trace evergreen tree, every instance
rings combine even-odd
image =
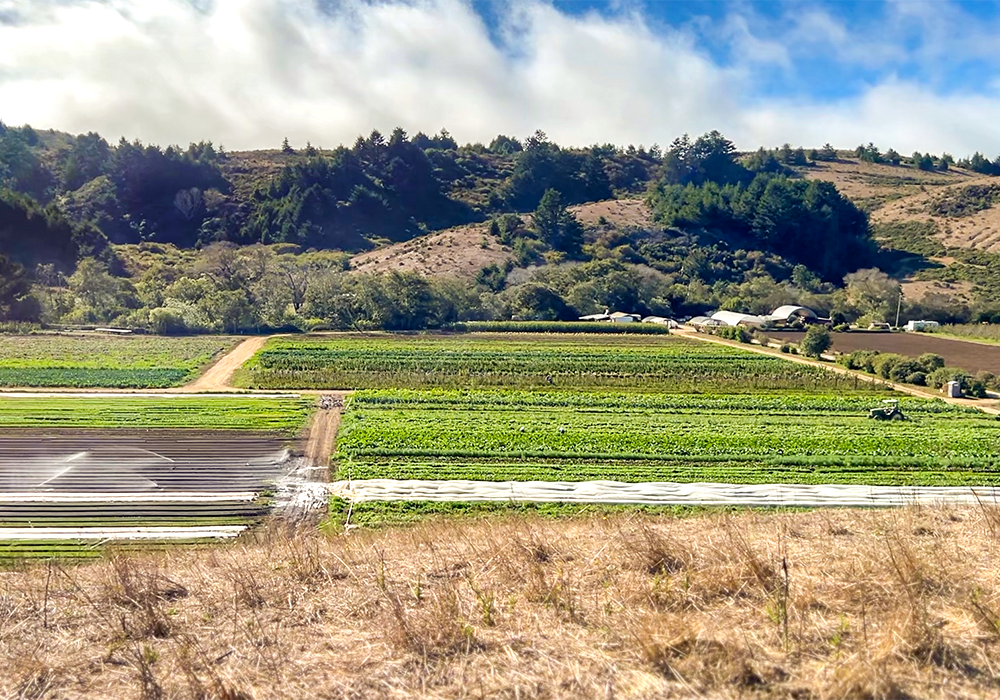
[[[537,209],[534,213],[534,226],[541,239],[553,249],[572,255],[579,254],[583,241],[583,232],[582,227],[574,215],[567,210],[558,191],[550,188],[544,194]]]

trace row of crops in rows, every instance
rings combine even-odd
[[[929,400],[907,399],[901,404],[912,420],[901,422],[870,421],[866,409],[878,399],[835,395],[759,395],[705,396],[564,394],[561,406],[555,394],[476,392],[361,391],[352,398],[342,424],[337,457],[353,478],[456,478],[498,480],[556,480],[611,479],[623,481],[692,481],[910,484],[991,483],[1000,466],[1000,423],[977,411]]]
[[[321,388],[426,388],[431,387],[593,389],[611,388],[687,392],[723,391],[727,392],[851,390],[857,389],[857,379],[735,348],[667,336],[645,337],[596,337],[585,342],[556,335],[511,336],[486,334],[453,336],[369,336],[272,339],[236,378],[241,386],[260,389]]]
[[[31,397],[0,397],[0,428],[51,428],[58,429],[103,428],[138,430],[160,429],[245,430],[277,432],[291,436],[302,429],[312,411],[313,399],[238,396],[226,397],[205,397],[194,395],[155,397],[97,397],[93,398]]]
[[[202,367],[233,346],[234,339],[217,337],[165,338],[161,337],[39,334],[28,336],[0,336],[0,387],[153,388],[175,386],[193,378]]]

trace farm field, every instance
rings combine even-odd
[[[169,337],[77,335],[40,335],[26,336],[0,336],[0,387],[143,388],[161,388],[180,385],[191,379],[218,355],[232,348],[236,342],[233,338],[213,336],[174,338]]]
[[[208,397],[194,395],[182,395],[142,397],[124,396],[118,397],[40,396],[0,397],[0,428],[45,428],[62,430],[104,428],[140,430],[161,429],[226,430],[249,430],[273,432],[291,436],[301,430],[312,411],[314,399],[244,396]]]
[[[178,530],[188,542],[207,530],[235,533],[263,518],[270,511],[269,499],[260,497],[286,473],[291,457],[284,436],[258,431],[99,430],[60,432],[8,428],[0,437],[0,562],[11,558],[96,556],[101,550],[88,532],[98,528],[109,533],[125,530]]]
[[[763,483],[919,485],[1000,485],[1000,423],[973,409],[913,398],[901,398],[900,405],[911,421],[876,422],[867,418],[867,408],[879,403],[878,397],[833,395],[737,395],[603,394],[564,392],[359,391],[351,397],[342,421],[337,454],[342,479],[461,479],[495,481],[582,481],[586,480]]]
[[[852,333],[831,333],[832,351],[846,353],[858,350],[873,350],[886,353],[896,353],[912,357],[925,353],[935,353],[944,357],[946,365],[961,368],[973,374],[984,370],[1000,375],[1000,349],[984,344],[943,337],[927,333],[879,333],[856,332]],[[767,335],[776,340],[798,342],[805,336],[802,332],[786,331],[768,331]]]
[[[413,388],[601,389],[637,391],[753,393],[759,391],[855,391],[858,381],[819,369],[734,348],[671,336],[608,336],[564,334],[471,334],[459,335],[424,335],[346,334],[273,339],[233,378],[236,386],[271,390],[305,388],[340,389]]]
[[[0,396],[0,562],[31,557],[83,557],[99,555],[103,546],[95,540],[125,537],[152,538],[142,546],[158,546],[159,537],[193,542],[234,535],[271,512],[271,498],[261,496],[275,490],[275,484],[298,465],[292,447],[313,411],[314,399],[247,396],[156,395],[152,396]],[[109,534],[95,537],[95,528]]]

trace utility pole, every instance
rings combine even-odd
[[[895,324],[895,329],[898,330],[902,298],[903,298],[903,294],[902,290],[900,290],[898,298],[897,306],[897,310]]]

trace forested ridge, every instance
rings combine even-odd
[[[601,145],[584,148],[563,148],[538,132],[523,140],[500,134],[488,144],[459,145],[447,132],[409,136],[399,127],[386,137],[377,131],[331,150],[285,143],[271,151],[230,153],[210,142],[164,147],[121,140],[113,145],[97,134],[73,135],[0,125],[0,319],[55,323],[113,323],[176,332],[324,326],[421,327],[472,318],[568,318],[609,306],[659,314],[695,313],[718,307],[757,311],[771,304],[800,301],[857,315],[879,312],[846,302],[845,275],[881,264],[866,214],[828,182],[802,179],[802,169],[839,156],[830,145],[808,151],[790,146],[742,154],[719,132],[675,139],[668,148]],[[350,275],[351,253],[463,224],[479,224],[512,252],[510,263],[485,267],[474,280],[434,281],[407,274]],[[646,226],[581,225],[567,207],[616,197],[645,198],[654,220]],[[941,169],[952,166],[993,168],[979,153],[967,162],[915,153],[911,167]],[[898,157],[868,144],[852,155],[875,162]]]

